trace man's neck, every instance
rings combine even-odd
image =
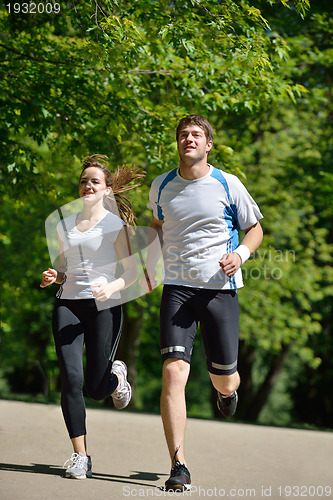
[[[181,161],[179,167],[179,172],[181,176],[182,177],[188,180],[194,180],[203,177],[208,174],[210,167],[206,160],[197,163],[191,164],[187,164]]]

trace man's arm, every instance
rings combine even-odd
[[[245,230],[245,235],[241,243],[241,245],[246,245],[250,251],[250,255],[252,255],[259,247],[262,242],[263,238],[263,231],[259,221],[256,224]]]
[[[224,273],[229,277],[235,274],[243,262],[252,254],[258,249],[263,239],[263,233],[262,228],[259,222],[250,227],[245,230],[245,235],[240,245],[236,251],[228,254],[224,254],[220,260],[219,263]],[[244,256],[243,261],[241,256]]]

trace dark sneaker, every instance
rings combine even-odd
[[[218,398],[217,399],[217,406],[219,410],[224,417],[230,417],[234,415],[237,407],[238,399],[237,390],[228,397],[223,396],[220,392],[217,391]]]
[[[66,478],[79,479],[84,479],[92,477],[92,466],[91,457],[87,456],[80,452],[78,453],[73,453],[69,460],[66,461],[63,467],[67,467],[66,474]]]
[[[165,483],[165,489],[168,490],[179,491],[183,491],[187,489],[187,485],[191,485],[191,478],[190,473],[186,466],[182,463],[178,461],[175,461],[171,471],[169,479]]]

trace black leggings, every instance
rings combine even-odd
[[[99,311],[96,306],[94,299],[71,300],[57,299],[54,310],[52,323],[54,340],[60,368],[62,388],[61,399],[61,405],[65,422],[70,438],[86,435],[86,412],[83,391],[84,376],[83,371],[83,347],[85,343],[86,355],[85,387],[89,396],[96,400],[101,400],[112,394],[118,385],[118,377],[111,373],[112,364],[121,335],[122,313],[121,305]]]

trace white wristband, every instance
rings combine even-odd
[[[234,253],[236,253],[240,256],[242,263],[243,264],[250,256],[250,252],[249,248],[245,245],[239,245],[234,251]]]

